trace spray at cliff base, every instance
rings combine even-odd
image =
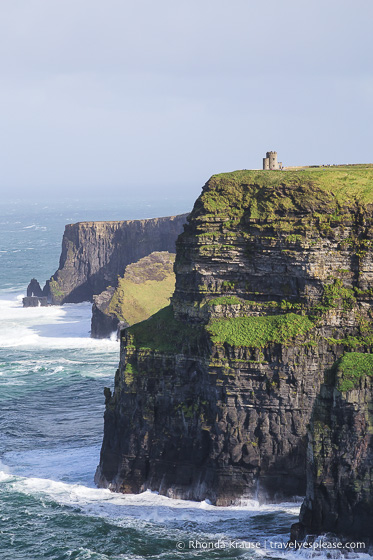
[[[228,508],[218,508],[209,504],[174,500],[148,492],[136,496],[115,494],[107,490],[94,488],[93,480],[102,441],[104,404],[103,387],[112,386],[119,355],[119,344],[113,340],[94,340],[89,337],[91,305],[87,303],[57,307],[22,308],[21,299],[31,275],[47,278],[57,265],[64,222],[73,221],[60,207],[32,216],[21,206],[14,205],[10,208],[2,208],[0,260],[0,413],[1,421],[0,444],[0,473],[1,525],[0,558],[6,560],[37,560],[46,558],[58,560],[155,559],[240,558],[331,557],[328,551],[302,550],[294,553],[286,549],[290,525],[297,520],[298,504],[260,505],[254,502]],[[165,207],[163,215],[175,213],[174,209]],[[340,557],[340,552],[333,550],[333,557]],[[129,217],[142,217],[140,212]]]

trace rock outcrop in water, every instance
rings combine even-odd
[[[106,391],[105,431],[96,483],[120,492],[137,492],[150,488],[168,496],[200,500],[206,498],[219,505],[231,504],[243,497],[276,500],[304,493],[307,430],[313,407],[326,373],[347,350],[365,352],[371,348],[373,337],[371,314],[373,279],[372,248],[373,168],[346,167],[340,168],[278,172],[274,171],[244,171],[213,176],[205,186],[177,243],[176,287],[171,306],[160,311],[150,319],[125,330],[121,344],[121,356],[113,393]]]
[[[300,523],[297,527],[304,534],[318,535],[327,531],[349,539],[357,539],[373,546],[373,368],[373,355],[355,352],[345,354],[332,368],[315,402],[309,434],[309,445],[307,467],[307,494],[301,510]]]
[[[27,297],[34,297],[32,296],[39,297],[43,297],[43,292],[39,283],[34,277],[30,282],[27,288]]]
[[[31,296],[27,296],[23,298],[23,307],[37,307],[41,306],[44,307],[48,305],[47,298],[45,297],[38,297],[33,295]]]
[[[101,293],[110,286],[116,287],[118,277],[123,275],[127,265],[137,261],[155,251],[164,251],[175,252],[175,243],[178,236],[183,230],[183,226],[186,220],[187,214],[182,215],[142,220],[136,220],[105,222],[83,222],[66,225],[62,243],[62,249],[59,267],[55,274],[47,282],[43,290],[43,295],[48,297],[49,302],[53,304],[74,303],[85,301],[93,301],[93,295]]]
[[[47,296],[43,296],[43,292],[38,281],[34,277],[30,282],[27,288],[27,295],[23,299],[23,307],[32,307],[47,306],[48,304]]]
[[[118,284],[116,288],[110,287],[99,295],[95,296],[92,311],[91,336],[95,338],[101,338],[109,336],[120,327],[129,326],[146,319],[167,305],[173,293],[175,284],[175,276],[173,270],[175,255],[165,251],[163,252],[154,252],[138,261],[127,266],[123,277],[118,279]]]

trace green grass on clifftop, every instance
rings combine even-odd
[[[245,170],[213,175],[205,187],[195,209],[198,214],[216,214],[225,216],[232,219],[239,219],[245,213],[251,218],[261,219],[283,216],[298,212],[334,214],[338,212],[341,207],[350,207],[355,205],[357,201],[363,204],[373,203],[373,166],[342,166],[327,168],[311,168],[283,171],[267,171]]]
[[[124,277],[118,279],[118,285],[115,291],[108,307],[108,312],[115,315],[120,321],[124,321],[130,325],[143,321],[161,309],[169,304],[169,300],[173,293],[175,284],[175,276],[173,270],[173,265],[176,255],[165,252],[154,252],[140,260],[127,266]]]
[[[373,354],[349,352],[351,353],[345,353],[337,363],[337,387],[340,391],[345,392],[358,386],[359,380],[365,376],[373,376]]]
[[[139,285],[131,282],[125,279],[120,279],[112,300],[109,307],[109,312],[115,314],[120,320],[125,321],[131,325],[141,321],[153,314],[169,303],[169,300],[174,290],[175,282],[175,278],[173,274],[161,281],[146,281]]]
[[[251,347],[262,348],[270,343],[280,343],[285,344],[297,336],[301,336],[307,333],[315,324],[306,316],[298,315],[291,313],[281,315],[271,316],[248,317],[224,318],[212,321],[207,327],[213,342],[222,344],[227,343],[233,346]]]

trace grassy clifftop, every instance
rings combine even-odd
[[[373,166],[367,165],[317,168],[308,168],[284,171],[269,171],[243,170],[213,175],[205,186],[202,194],[196,204],[193,214],[199,213],[221,215],[227,215],[232,218],[238,219],[245,215],[250,218],[259,219],[274,218],[282,216],[288,216],[294,213],[322,213],[338,215],[344,209],[353,207],[357,204],[373,204]]]
[[[363,206],[373,204],[373,166],[356,165],[325,168],[308,168],[284,171],[265,171],[245,170],[213,175],[204,187],[191,215],[189,228],[179,239],[176,269],[179,284],[173,298],[173,309],[163,310],[149,320],[128,330],[135,346],[157,349],[180,349],[191,334],[188,330],[190,319],[205,326],[198,331],[218,345],[226,344],[237,347],[262,348],[272,343],[290,344],[298,336],[307,337],[328,313],[337,309],[347,313],[371,297],[369,266],[352,270],[352,263],[358,268],[360,260],[366,258],[372,245],[371,218],[364,220],[364,232],[355,226],[351,216],[359,213]],[[327,339],[334,344],[345,344],[349,349],[371,344],[371,327],[363,329],[359,322],[352,337],[344,339],[337,333]],[[319,224],[315,230],[305,229],[311,221]],[[355,277],[366,284],[354,285]],[[367,281],[363,278],[367,270]]]
[[[135,263],[128,265],[123,277],[118,279],[118,285],[108,306],[108,313],[116,316],[120,321],[124,321],[131,325],[137,323],[146,319],[168,304],[174,289],[175,281],[173,266],[175,255],[167,252],[154,252]]]

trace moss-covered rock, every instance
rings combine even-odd
[[[223,318],[214,320],[209,323],[207,328],[213,342],[220,344],[227,344],[237,347],[249,347],[262,348],[266,346],[270,343],[289,344],[297,337],[302,337],[311,329],[316,325],[306,316],[297,315],[292,313],[288,313],[283,315],[263,316],[255,317],[251,316],[245,317]]]
[[[373,376],[373,354],[369,354],[356,352],[346,352],[336,365],[336,386],[339,391],[346,392],[359,386],[360,380],[367,376],[369,377]]]
[[[109,336],[120,325],[129,326],[147,319],[162,308],[168,305],[174,290],[175,280],[173,269],[175,255],[167,252],[154,252],[140,260],[127,266],[123,277],[119,277],[115,288],[110,287],[104,292],[98,296],[94,296],[91,331],[92,336],[98,338]]]

